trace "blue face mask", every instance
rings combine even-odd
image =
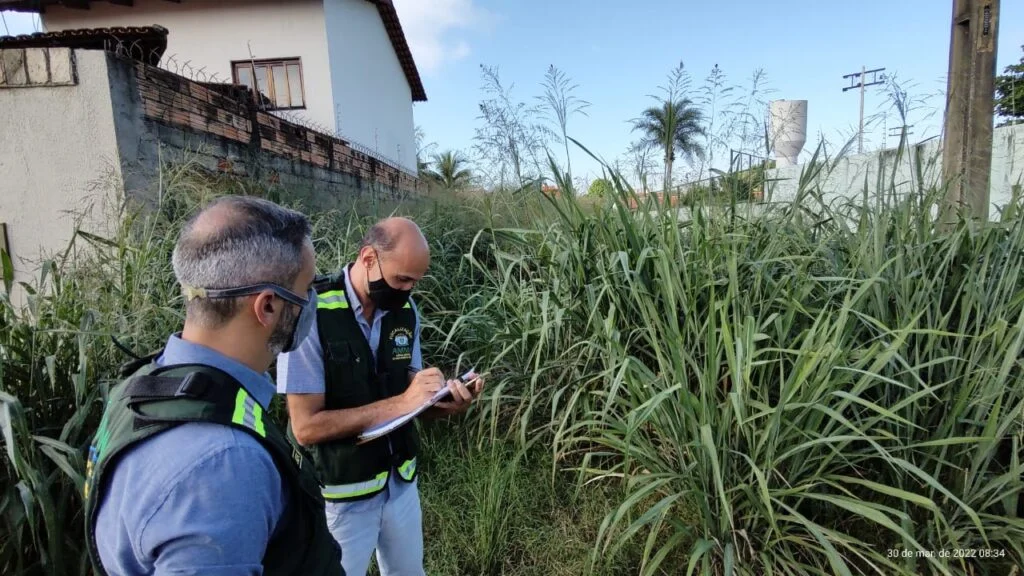
[[[290,352],[295,351],[298,347],[307,337],[311,329],[316,313],[316,291],[311,287],[308,291],[305,304],[301,304],[301,310],[297,318],[290,338],[288,343],[282,352]]]
[[[300,311],[297,317],[289,340],[282,352],[291,352],[296,350],[309,334],[316,315],[316,291],[310,287],[304,299],[290,290],[273,283],[262,283],[234,288],[216,289],[197,288],[188,286],[184,287],[185,296],[189,300],[196,298],[231,298],[255,294],[267,290],[271,290],[279,297],[289,303],[300,306]]]

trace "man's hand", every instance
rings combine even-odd
[[[403,413],[411,412],[427,401],[445,385],[444,378],[442,372],[437,368],[431,367],[416,373],[405,392],[401,396],[401,400],[403,408]]]
[[[450,380],[446,383],[451,391],[451,401],[439,401],[433,406],[443,415],[450,415],[459,414],[465,412],[482,391],[484,383],[484,379],[474,373],[469,376],[470,385],[468,387],[459,380]]]

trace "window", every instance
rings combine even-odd
[[[302,71],[300,59],[289,59],[247,61],[233,62],[233,78],[235,83],[247,86],[251,89],[257,89],[266,99],[271,109],[298,109],[305,108],[304,91],[302,77]]]

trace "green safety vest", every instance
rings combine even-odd
[[[348,301],[343,272],[335,275],[318,278],[314,284],[318,294],[317,313],[317,330],[323,353],[325,381],[325,409],[332,410],[360,407],[403,393],[407,389],[416,321],[415,311],[409,303],[401,310],[388,312],[382,319],[381,333],[376,360]],[[416,459],[419,443],[415,422],[411,421],[388,435],[357,446],[355,437],[322,442],[309,449],[324,485],[322,495],[328,501],[345,501],[369,498],[385,489],[392,470],[404,481],[411,482],[416,478]]]
[[[319,483],[309,459],[297,444],[293,445],[273,422],[264,418],[262,407],[234,378],[219,370],[205,365],[185,364],[158,367],[153,361],[154,355],[128,366],[121,374],[127,378],[111,390],[99,428],[90,447],[84,488],[86,537],[90,559],[97,574],[105,576],[96,544],[95,525],[107,475],[124,451],[137,443],[183,423],[198,422],[221,424],[249,433],[272,455],[290,498],[275,537],[268,542],[263,561],[264,575],[285,575],[344,576],[340,550],[328,529]],[[244,479],[240,478],[238,489],[244,489]]]

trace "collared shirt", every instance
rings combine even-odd
[[[277,391],[282,394],[325,394],[325,377],[322,345],[321,345],[315,320],[308,336],[294,352],[280,354],[277,359]],[[351,284],[347,265],[343,270],[347,300],[376,360],[377,351],[379,347],[383,319],[388,312],[376,308],[372,318],[372,323],[367,321],[363,313],[364,309]],[[413,369],[422,369],[422,355],[420,341],[420,324],[418,311],[414,302],[409,300],[416,318],[410,365]]]
[[[218,424],[185,423],[145,440],[125,451],[115,467],[107,472],[96,524],[97,545],[104,567],[110,575],[127,576],[158,574],[261,575],[262,561],[267,544],[277,528],[286,505],[286,491],[272,457],[250,434]],[[162,355],[156,360],[159,365],[196,363],[218,368],[233,376],[266,410],[273,396],[275,386],[267,374],[260,374],[237,361],[201,345],[183,340],[176,334],[169,339]]]
[[[326,389],[322,347],[315,322],[308,336],[294,352],[280,354],[277,359],[277,370],[278,392],[282,394],[324,394]],[[376,360],[383,320],[388,312],[375,308],[371,323],[367,321],[363,313],[364,309],[352,286],[348,272],[350,266],[344,266],[343,273],[347,300]],[[423,369],[420,339],[421,330],[418,311],[414,302],[409,300],[416,318],[410,364],[414,369]],[[415,483],[409,484],[395,480],[397,475],[392,474],[387,485],[387,492],[396,499],[415,487]],[[328,511],[336,514],[345,509],[347,503],[328,501],[325,506]],[[368,525],[367,529],[377,529]]]

